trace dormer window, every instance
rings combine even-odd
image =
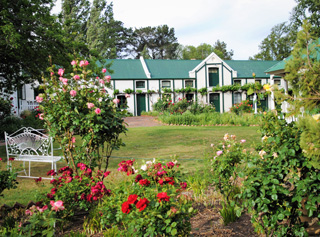
[[[136,84],[136,88],[145,88],[145,81],[137,81]]]
[[[193,87],[193,80],[186,80],[185,83],[185,87]]]
[[[162,88],[171,88],[171,81],[162,81]]]

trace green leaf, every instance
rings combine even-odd
[[[177,234],[177,229],[173,229],[171,232],[171,236],[172,234],[173,236]]]
[[[280,213],[278,216],[278,220],[283,220],[284,218],[284,214]]]
[[[253,94],[254,90],[251,88],[249,88],[247,92],[247,95],[249,95]]]
[[[271,197],[273,200],[277,200],[278,198],[277,194],[272,194]]]

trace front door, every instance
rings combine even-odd
[[[137,115],[140,116],[142,111],[146,111],[146,101],[145,94],[137,94]]]
[[[221,112],[220,109],[220,94],[218,93],[211,93],[209,96],[209,100],[210,104],[213,104],[215,108],[216,112]]]

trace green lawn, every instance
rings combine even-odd
[[[156,127],[144,127],[130,128],[126,135],[121,136],[126,145],[119,150],[113,152],[109,167],[111,171],[116,171],[117,165],[121,160],[128,159],[136,159],[138,164],[144,160],[155,158],[168,159],[172,156],[176,155],[180,164],[184,167],[186,172],[191,172],[203,169],[205,165],[204,159],[211,156],[212,152],[211,144],[217,144],[222,141],[224,134],[227,133],[236,135],[238,140],[243,139],[248,140],[244,145],[248,148],[252,147],[255,142],[260,142],[260,136],[258,132],[258,127],[195,127],[173,126],[160,126]],[[31,200],[36,200],[36,195],[43,191],[47,191],[51,188],[49,181],[45,181],[43,186],[37,186],[33,179],[19,179],[19,185],[17,189],[3,191],[4,197],[0,197],[0,205],[5,204],[11,205],[17,202],[26,204]],[[39,163],[33,165],[32,173],[36,176],[45,175],[47,171],[51,169],[49,164]],[[0,146],[0,157],[6,157],[5,146]],[[65,162],[59,162],[58,167],[64,166]],[[6,164],[2,163],[2,169]]]

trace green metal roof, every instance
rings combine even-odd
[[[150,73],[151,73],[151,78],[158,79],[178,79],[189,78],[189,71],[192,71],[196,66],[202,62],[202,60],[159,60],[145,59],[146,64]]]
[[[253,78],[252,73],[256,73],[256,78],[265,78],[270,76],[265,73],[265,69],[266,70],[275,64],[279,62],[280,61],[269,61],[249,60],[225,60],[225,64],[226,62],[230,67],[236,71],[237,71],[237,77],[234,78]]]
[[[111,63],[110,69],[113,70],[113,74],[111,75],[112,79],[147,79],[147,77],[144,71],[141,63],[139,59],[111,59],[113,60],[107,59],[109,60],[106,60],[108,64]]]
[[[284,70],[285,68],[286,61],[291,59],[292,57],[293,56],[289,56],[289,57],[277,63],[271,67],[266,70],[265,72],[270,74],[270,72],[281,71],[279,70]]]

